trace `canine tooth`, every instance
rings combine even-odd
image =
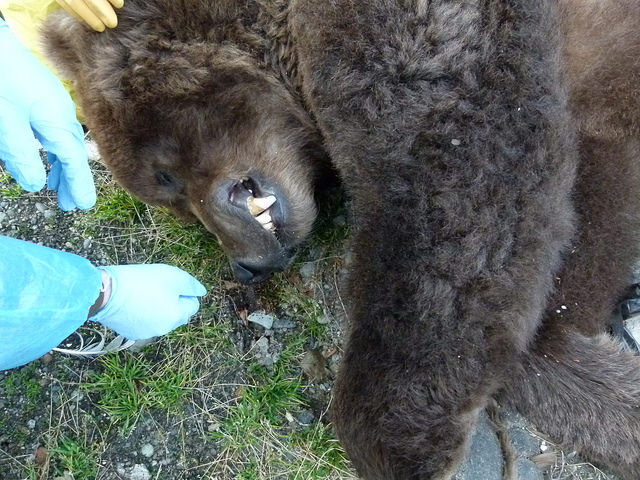
[[[276,230],[275,225],[271,222],[270,222],[261,225],[267,230],[273,232]]]
[[[271,223],[272,225],[272,219],[268,211],[265,211],[259,215],[255,217],[261,224],[265,225]]]
[[[270,195],[266,197],[249,197],[247,200],[248,207],[252,215],[256,216],[260,214],[266,210],[273,205],[276,201],[276,196]]]

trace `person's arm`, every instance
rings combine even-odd
[[[199,309],[198,297],[206,294],[206,288],[192,276],[179,268],[163,264],[105,266],[97,268],[81,256],[0,235],[0,370],[22,365],[43,355],[56,346],[85,322],[89,318],[110,328],[129,339],[136,340],[162,335],[187,322]],[[98,310],[94,316],[89,312],[94,304]]]
[[[59,344],[86,321],[90,306],[94,304],[98,296],[102,282],[101,272],[86,259],[76,255],[0,235],[0,370],[22,365],[43,355]]]

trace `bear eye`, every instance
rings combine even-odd
[[[156,171],[155,175],[156,179],[160,185],[165,186],[171,186],[175,185],[175,180],[172,175],[166,172],[162,171]]]

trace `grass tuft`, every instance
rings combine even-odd
[[[95,453],[91,448],[87,448],[84,444],[65,436],[58,440],[58,446],[52,449],[51,453],[56,464],[55,473],[63,478],[71,478],[74,480],[95,480],[98,469],[98,464],[95,459]],[[65,471],[69,473],[65,477]]]
[[[135,358],[132,354],[119,352],[99,359],[103,368],[101,372],[93,375],[83,386],[87,391],[99,395],[98,405],[110,416],[113,422],[121,425],[125,431],[132,428],[139,417],[143,412],[154,408],[171,410],[179,406],[185,394],[185,386],[189,379],[188,373],[184,371],[172,371],[168,368],[152,368],[150,362],[144,357]]]

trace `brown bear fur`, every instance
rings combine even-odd
[[[618,343],[602,333],[618,300],[632,279],[632,265],[638,261],[640,242],[640,140],[640,97],[637,93],[640,74],[640,40],[637,35],[640,22],[640,3],[635,0],[625,0],[613,3],[563,0],[561,17],[566,38],[566,54],[571,108],[579,136],[579,161],[575,197],[579,222],[578,235],[564,261],[564,266],[534,346],[524,357],[499,395],[500,401],[517,409],[558,442],[576,449],[592,460],[607,464],[626,479],[636,479],[640,474],[640,358],[622,350]]]
[[[527,350],[540,323],[564,249],[571,239],[573,228],[574,139],[561,78],[557,14],[553,1],[426,2],[413,4],[391,1],[361,2],[335,0],[329,3],[297,2],[292,12],[304,96],[322,131],[330,157],[341,173],[353,203],[352,261],[347,287],[351,326],[334,392],[335,427],[359,473],[367,480],[450,478],[462,459],[479,411],[519,365],[520,356]]]
[[[293,247],[308,233],[313,215],[313,171],[323,159],[321,136],[353,199],[354,235],[349,289],[351,330],[336,391],[335,425],[360,474],[367,479],[446,478],[460,461],[477,413],[492,393],[517,408],[557,439],[633,478],[640,469],[640,362],[602,334],[612,310],[630,276],[630,263],[638,254],[637,100],[631,81],[639,76],[636,34],[638,1],[609,2],[607,8],[563,0],[560,31],[553,2],[349,1],[212,1],[129,0],[119,14],[120,27],[98,35],[63,14],[52,16],[45,33],[52,55],[77,87],[88,124],[117,180],[145,201],[170,206],[183,216],[195,215],[220,238],[234,264],[257,275],[285,267]],[[265,231],[232,199],[236,193],[244,200],[247,177],[278,198],[277,235]],[[563,271],[558,271],[564,246],[572,239],[574,212],[571,200],[577,124],[580,159],[576,196],[579,233],[565,254]],[[558,31],[567,39],[566,56],[572,125],[567,114],[561,76]],[[616,26],[603,31],[599,21]]]

